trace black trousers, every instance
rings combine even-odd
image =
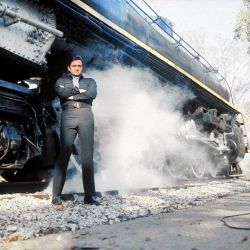
[[[82,168],[82,174],[83,184],[85,195],[91,196],[95,195],[94,169],[93,164],[93,157],[94,135],[94,120],[92,111],[91,106],[88,106],[80,108],[69,108],[62,111],[61,121],[60,136],[60,141],[61,147],[60,152],[55,165],[55,171],[53,185],[53,196],[61,195],[65,181],[67,168],[73,145],[75,138],[78,132],[79,138],[80,150],[81,154]]]

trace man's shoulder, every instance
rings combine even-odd
[[[84,77],[81,78],[82,82],[91,84],[92,83],[96,83],[96,82],[93,78],[87,77],[82,76]]]
[[[64,82],[70,80],[72,80],[72,76],[71,78],[70,75],[66,73],[64,73],[57,79],[57,83]]]

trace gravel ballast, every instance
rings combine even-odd
[[[23,239],[28,239],[52,233],[72,231],[73,232],[102,224],[111,224],[156,214],[175,211],[175,210],[199,205],[211,200],[238,193],[250,192],[250,181],[237,180],[232,180],[212,181],[208,183],[202,183],[192,186],[188,186],[181,188],[167,188],[151,189],[140,191],[135,191],[128,194],[118,195],[105,195],[101,198],[102,206],[95,206],[85,205],[83,202],[83,197],[74,195],[74,201],[65,201],[62,206],[54,207],[51,204],[51,196],[45,193],[27,194],[10,194],[0,195],[0,245],[7,242]]]

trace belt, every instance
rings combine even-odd
[[[80,108],[88,107],[88,108],[92,106],[92,105],[87,103],[75,101],[68,101],[62,104],[62,108],[63,110],[77,108],[77,109]]]

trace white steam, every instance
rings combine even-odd
[[[95,135],[96,141],[95,147],[96,151],[95,161],[97,166],[96,185],[98,190],[104,190],[115,189],[124,190],[143,187],[166,186],[169,184],[169,178],[166,172],[166,160],[169,155],[176,155],[175,159],[183,163],[190,160],[192,156],[192,150],[196,153],[195,159],[204,158],[203,152],[197,153],[197,149],[190,148],[189,144],[178,137],[185,123],[182,117],[181,108],[184,102],[191,97],[190,93],[184,92],[178,88],[160,84],[159,80],[148,71],[134,68],[127,68],[119,66],[115,66],[106,71],[93,71],[89,74],[97,81],[98,87],[98,96],[94,103],[94,109],[96,129]]]

